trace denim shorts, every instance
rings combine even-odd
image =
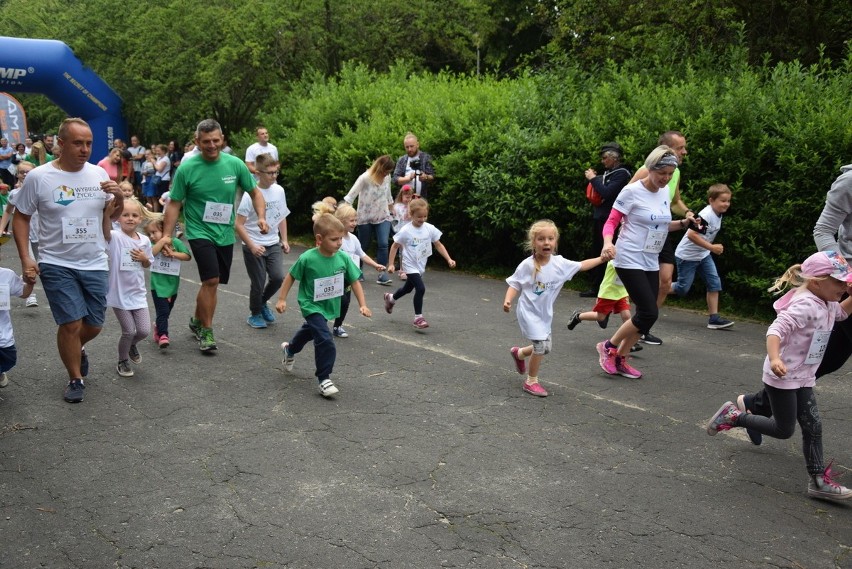
[[[722,284],[720,279],[714,262],[711,255],[707,254],[701,261],[694,261],[677,258],[677,280],[674,286],[675,293],[679,296],[685,296],[691,288],[693,283],[696,271],[700,273],[705,283],[707,292],[718,292],[722,290]]]
[[[94,270],[79,270],[52,264],[40,263],[39,267],[41,283],[47,297],[56,324],[61,325],[80,320],[90,326],[99,328],[103,326],[106,310],[106,297],[108,289],[108,271]]]

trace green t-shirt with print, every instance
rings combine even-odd
[[[170,193],[170,199],[182,202],[185,220],[185,232],[187,239],[203,239],[208,240],[219,246],[232,245],[235,241],[234,223],[235,219],[235,204],[238,187],[249,192],[254,190],[256,183],[248,168],[240,158],[220,152],[218,159],[212,162],[205,160],[202,155],[195,156],[181,163],[175,174]]]
[[[344,288],[359,278],[361,271],[346,253],[339,251],[329,257],[322,254],[318,248],[313,248],[302,254],[290,269],[290,275],[299,282],[298,294],[297,298],[303,317],[317,313],[321,314],[328,320],[333,320],[340,315],[341,299]]]
[[[181,276],[162,273],[151,270],[150,275],[150,286],[152,291],[156,293],[159,298],[168,298],[177,294]],[[188,250],[181,240],[173,237],[171,240],[173,250],[176,252],[190,254]],[[157,260],[155,257],[155,264]]]

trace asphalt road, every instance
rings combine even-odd
[[[329,401],[318,395],[311,345],[297,358],[293,374],[283,373],[279,346],[302,322],[293,308],[265,331],[246,326],[248,284],[240,253],[236,251],[232,283],[221,287],[215,323],[218,353],[201,355],[186,326],[198,287],[194,264],[188,267],[172,319],[172,346],[163,352],[147,341],[133,378],[120,378],[115,371],[118,324],[110,312],[104,332],[88,346],[92,367],[83,404],[63,403],[64,372],[55,348],[55,326],[40,288],[40,308],[24,308],[22,299],[12,299],[19,360],[0,396],[0,568],[429,568],[433,567],[554,568],[718,567],[852,568],[852,507],[808,499],[800,436],[753,447],[739,429],[710,438],[702,426],[723,401],[759,387],[766,326],[739,322],[729,331],[708,330],[702,314],[666,308],[654,330],[665,344],[646,347],[632,362],[646,374],[640,381],[609,377],[598,368],[594,346],[607,332],[585,322],[572,332],[564,328],[573,308],[591,308],[592,303],[567,290],[557,302],[552,353],[545,358],[540,377],[552,395],[544,400],[523,393],[508,350],[521,341],[516,318],[501,311],[504,282],[445,270],[426,272],[425,331],[414,330],[410,296],[401,300],[390,317],[382,309],[381,294],[389,290],[368,279],[365,288],[373,319],[359,317],[354,299],[347,328],[352,336],[337,340],[338,358],[333,377],[341,393]],[[824,423],[824,450],[841,472],[852,467],[852,385],[849,366],[821,380],[817,392]],[[3,247],[1,264],[19,269],[13,247]]]

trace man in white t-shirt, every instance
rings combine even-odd
[[[101,332],[105,316],[108,281],[108,266],[104,234],[111,229],[110,217],[119,215],[123,201],[117,183],[111,180],[103,169],[87,162],[92,152],[93,134],[88,124],[78,117],[64,120],[58,134],[58,142],[62,150],[61,157],[29,171],[16,200],[17,213],[13,220],[13,231],[25,281],[33,283],[39,274],[58,329],[57,336],[58,351],[70,378],[63,395],[66,401],[74,403],[83,401],[83,379],[88,373],[88,360],[84,346]],[[31,216],[39,213],[39,263],[30,256],[29,233]]]
[[[261,154],[270,154],[277,163],[279,159],[278,151],[275,145],[269,143],[269,134],[267,129],[263,126],[258,126],[256,130],[257,142],[249,146],[246,152],[245,162],[257,180],[258,172],[255,165],[256,157]]]

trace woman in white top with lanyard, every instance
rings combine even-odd
[[[639,379],[643,374],[627,363],[630,348],[636,344],[641,333],[648,332],[657,319],[658,311],[656,303],[659,286],[659,270],[658,255],[665,242],[668,232],[687,227],[692,221],[693,215],[689,212],[686,219],[672,220],[669,196],[665,189],[678,165],[677,155],[669,146],[657,146],[644,161],[648,171],[648,176],[625,186],[616,199],[603,231],[604,246],[601,254],[614,255],[613,264],[630,297],[636,306],[636,312],[632,319],[625,322],[610,339],[597,345],[601,368],[609,374]],[[613,243],[613,235],[619,224],[623,224],[619,235],[617,250]]]

